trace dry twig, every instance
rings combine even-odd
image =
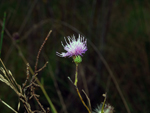
[[[0,58],[0,61],[2,65],[4,68],[1,67],[0,70],[3,74],[2,76],[0,73],[0,81],[4,82],[7,85],[12,89],[15,91],[18,96],[20,100],[24,105],[24,107],[26,111],[26,113],[32,113],[36,112],[47,113],[49,112],[49,109],[45,110],[42,105],[39,101],[38,97],[40,96],[36,94],[35,93],[35,88],[40,86],[37,84],[36,83],[36,77],[38,74],[38,72],[42,71],[46,66],[48,62],[46,62],[44,66],[38,70],[37,69],[38,62],[39,56],[43,47],[52,31],[50,30],[49,34],[48,34],[40,48],[38,53],[36,62],[35,67],[34,75],[33,75],[31,80],[28,86],[27,83],[29,79],[29,69],[30,67],[28,62],[27,65],[27,76],[25,81],[22,87],[21,89],[21,87],[16,81],[12,74],[9,70],[7,70],[2,60]],[[32,112],[31,107],[28,101],[28,100],[32,98],[32,97],[36,100],[42,111],[37,110],[33,111]],[[0,101],[8,107],[13,111],[16,113],[17,113],[13,108],[6,103],[0,99]],[[20,106],[20,101],[18,104],[18,110]]]

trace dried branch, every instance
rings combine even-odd
[[[49,34],[48,34],[40,48],[38,53],[37,58],[35,65],[35,69],[34,74],[31,79],[30,84],[26,86],[27,83],[29,79],[29,63],[27,63],[27,76],[25,81],[22,87],[21,89],[21,87],[16,81],[12,74],[9,70],[7,70],[2,60],[0,59],[1,64],[2,64],[4,68],[4,70],[1,66],[0,71],[4,72],[3,73],[3,75],[0,74],[0,81],[2,81],[3,82],[14,90],[18,96],[20,100],[24,105],[24,107],[27,113],[32,113],[39,111],[37,112],[47,113],[46,112],[46,111],[43,107],[41,103],[40,104],[38,97],[40,96],[36,94],[35,93],[35,88],[40,86],[34,82],[36,82],[36,76],[38,75],[38,71],[39,72],[45,68],[48,62],[46,62],[44,66],[38,70],[37,69],[38,62],[39,56],[43,47],[47,40],[49,36],[52,31],[50,30]],[[32,98],[32,97],[36,100],[42,111],[34,110],[36,111],[32,111],[31,108],[30,103],[29,105],[28,100]],[[12,108],[7,104],[3,101],[1,99],[0,101],[4,104],[15,112],[16,113],[18,113],[14,111],[16,110],[13,110],[13,108]],[[18,104],[18,110],[20,106],[20,101]],[[47,111],[49,111],[48,109]]]
[[[35,68],[35,73],[37,70],[37,68],[39,56],[43,47],[50,35],[52,31],[51,29],[48,34],[40,48],[38,52],[38,54],[36,59]]]
[[[24,84],[23,83],[22,89],[22,91],[25,87],[29,78],[29,63],[27,63],[27,70],[26,74],[27,72],[27,77]]]
[[[48,62],[48,60],[44,65],[43,67],[36,71],[36,73],[40,72],[42,70],[47,66]]]
[[[46,111],[43,107],[38,98],[40,96],[36,94],[35,93],[35,88],[40,86],[34,82],[36,82],[36,78],[38,74],[38,72],[42,71],[46,66],[48,62],[45,63],[43,67],[37,70],[37,67],[39,58],[41,51],[45,44],[52,31],[51,29],[48,34],[40,48],[37,55],[35,66],[34,75],[32,77],[29,85],[25,87],[24,93],[27,94],[25,93],[29,92],[29,95],[26,97],[29,99],[34,98],[37,102],[43,112],[46,113]],[[28,74],[27,75],[28,77]],[[27,79],[26,80],[27,82]]]

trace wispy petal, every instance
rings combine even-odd
[[[67,57],[68,56],[69,57],[81,55],[82,57],[82,54],[86,52],[87,50],[87,40],[79,34],[78,38],[76,41],[74,34],[72,37],[68,36],[67,38],[63,38],[65,39],[66,45],[63,45],[63,44],[61,41],[62,45],[67,52],[65,54],[64,52],[60,53],[56,52],[56,56],[57,55],[61,57]],[[68,43],[67,41],[68,38]]]

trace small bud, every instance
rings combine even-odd
[[[77,63],[81,63],[82,61],[82,60],[81,56],[77,56],[74,58],[74,62]]]

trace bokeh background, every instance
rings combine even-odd
[[[73,63],[71,58],[63,58],[56,56],[56,51],[60,52],[64,51],[61,42],[65,43],[64,37],[75,35],[77,38],[79,33],[88,39],[88,44],[87,42],[88,50],[83,57],[83,61],[79,66],[79,76],[78,87],[86,103],[88,101],[82,91],[83,88],[91,100],[92,110],[104,100],[103,93],[107,92],[107,103],[111,104],[115,109],[115,113],[146,113],[150,112],[149,108],[150,104],[150,35],[150,0],[123,0],[125,1],[117,0],[0,0],[0,23],[2,24],[4,11],[7,15],[1,57],[7,67],[13,74],[19,84],[22,84],[26,78],[26,65],[22,56],[29,62],[31,67],[34,68],[37,54],[40,47],[49,31],[52,30],[52,32],[44,47],[40,56],[38,68],[42,67],[47,60],[49,62],[48,66],[39,73],[38,77],[48,94],[58,112],[59,113],[87,113],[86,109],[81,102],[74,87],[68,79],[68,75],[74,81],[75,68],[75,64]],[[18,102],[18,98],[14,91],[4,84],[5,83],[0,82],[0,98],[6,102],[15,109],[17,109]],[[40,101],[45,108],[50,106],[40,88],[36,90],[37,94],[40,94]],[[13,112],[0,102],[0,113],[11,113]],[[33,100],[31,103],[33,107],[38,109],[38,104]],[[23,113],[23,105],[21,105],[20,113]],[[0,28],[1,31],[2,26]]]

